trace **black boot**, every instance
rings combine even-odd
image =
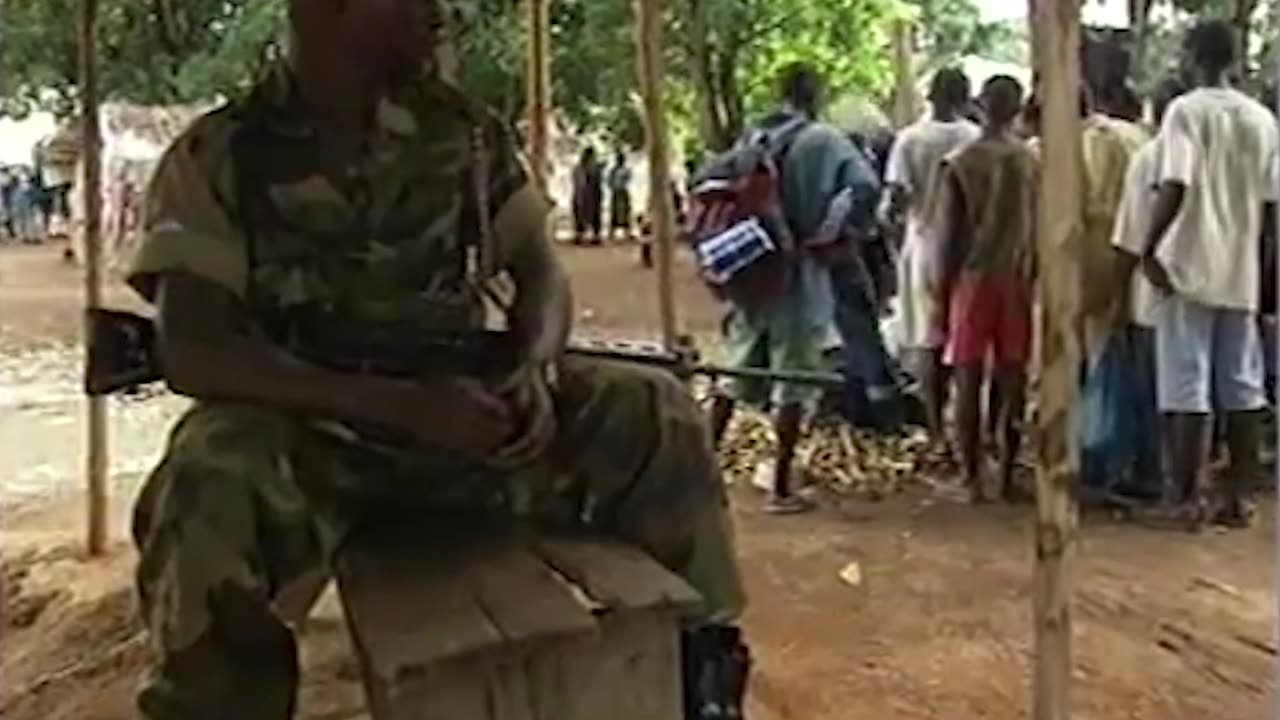
[[[742,641],[741,631],[736,627],[713,626],[685,632],[682,639],[685,720],[740,720],[745,717],[743,707],[751,665],[750,651]]]

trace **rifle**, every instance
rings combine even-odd
[[[152,320],[129,312],[95,308],[87,311],[89,341],[84,381],[85,392],[92,396],[103,396],[123,392],[133,392],[144,386],[165,380],[156,345],[157,332]],[[702,362],[691,340],[685,337],[671,350],[656,343],[584,339],[571,340],[567,349],[568,355],[639,364],[663,369],[686,381],[698,376],[714,378],[725,377],[837,387],[845,386],[845,379],[837,373],[734,368]],[[417,343],[425,354],[435,351],[456,356],[486,358],[504,343],[506,336],[500,333],[481,332],[465,335],[436,337]],[[469,360],[460,366],[473,365]]]

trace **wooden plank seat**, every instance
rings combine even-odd
[[[680,720],[682,712],[678,619],[701,601],[688,585],[636,549],[594,539],[521,533],[495,536],[483,531],[443,535],[397,531],[363,539],[342,552],[336,562],[338,586],[363,675],[372,720]]]

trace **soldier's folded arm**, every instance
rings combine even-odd
[[[156,277],[156,303],[158,311],[158,350],[166,381],[176,393],[202,400],[260,404],[306,415],[376,424],[396,429],[410,429],[409,398],[426,401],[423,385],[371,376],[341,374],[305,363],[271,342],[248,318],[238,297],[212,281],[184,271],[172,271]]]

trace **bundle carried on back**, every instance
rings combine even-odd
[[[781,170],[791,144],[809,123],[797,117],[772,129],[753,131],[732,149],[714,158],[696,175],[690,191],[690,207],[685,234],[695,251],[701,277],[717,297],[740,305],[760,305],[779,297],[787,288],[787,256],[797,245],[783,213],[780,192]]]

